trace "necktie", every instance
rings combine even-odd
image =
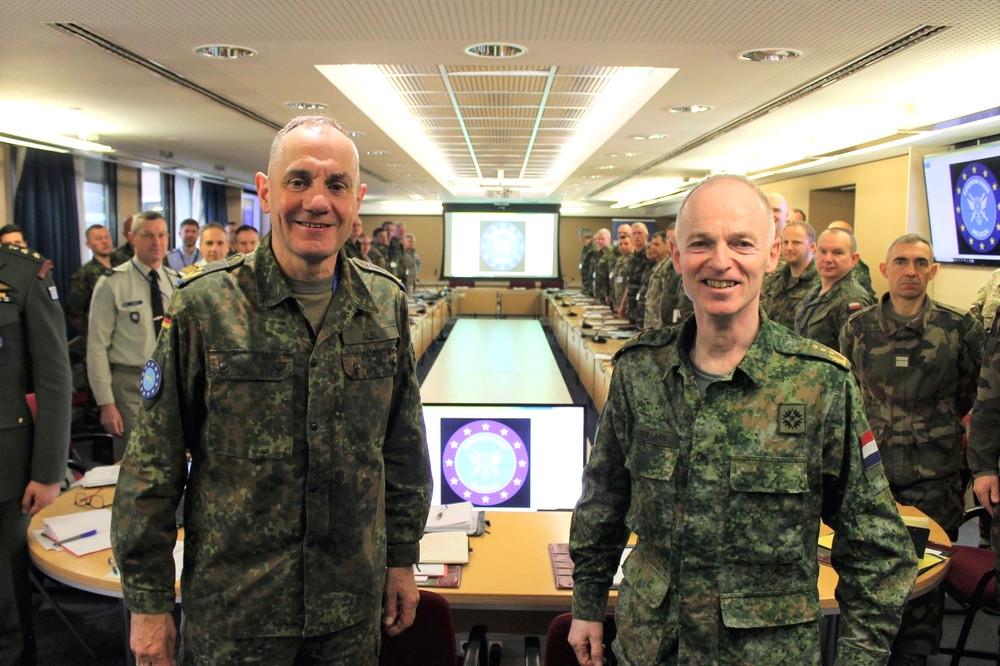
[[[158,275],[155,270],[151,270],[148,276],[150,284],[150,298],[152,310],[154,330],[157,336],[160,331],[164,312],[161,292],[158,283]]]

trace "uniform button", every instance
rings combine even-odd
[[[318,425],[316,422],[312,422],[309,427],[314,432],[318,430]]]
[[[310,366],[311,368],[315,368],[319,366],[318,360],[314,359],[313,358],[310,362]]]
[[[360,371],[360,367],[361,367],[359,362],[355,362],[352,367],[353,371],[353,372],[357,373]]]

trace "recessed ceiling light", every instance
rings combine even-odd
[[[385,156],[389,154],[389,152],[385,150],[366,150],[366,155],[373,157],[380,157]]]
[[[356,138],[366,136],[365,132],[357,130],[349,130],[345,132],[348,137],[352,138]]]
[[[288,101],[283,104],[290,109],[302,111],[323,111],[329,108],[327,104],[318,102],[296,101]]]
[[[257,55],[257,51],[253,49],[246,47],[234,45],[212,44],[197,47],[194,49],[196,53],[207,57],[226,60],[231,60],[247,58]]]
[[[711,110],[713,107],[707,105],[695,104],[693,105],[682,105],[672,106],[667,109],[670,113],[699,113]]]
[[[801,52],[793,49],[777,48],[764,48],[762,49],[754,49],[743,52],[738,55],[739,59],[745,61],[770,63],[783,61],[796,58],[800,56]]]
[[[584,176],[584,178],[591,180],[600,179],[600,178],[604,178],[605,176],[597,174],[592,174]]]
[[[403,166],[402,164],[394,163],[386,163],[384,166],[388,168],[402,168]]]
[[[646,136],[647,140],[661,140],[669,137],[669,134],[661,133],[655,133]]]
[[[527,49],[522,46],[510,43],[496,42],[498,43],[479,43],[468,46],[464,49],[465,53],[475,57],[493,59],[504,59],[517,57],[525,53]]]
[[[620,153],[611,153],[610,156],[614,158],[631,158],[639,156],[639,153],[635,152],[624,152]]]
[[[598,170],[606,171],[608,170],[612,170],[616,168],[614,165],[604,164],[606,165],[600,165],[595,168]]]

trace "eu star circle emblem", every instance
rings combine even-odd
[[[516,269],[524,258],[525,250],[525,238],[520,228],[511,222],[502,221],[492,223],[483,231],[481,241],[481,256],[484,263],[492,269],[498,271],[508,271]]]
[[[998,183],[996,176],[986,165],[980,162],[973,162],[966,165],[958,175],[953,192],[954,208],[959,231],[965,243],[977,253],[988,253],[994,251],[1000,241],[1000,227],[997,195]]]
[[[151,359],[145,363],[140,380],[140,395],[145,400],[150,400],[158,396],[162,386],[162,375],[161,368],[155,360]]]
[[[529,458],[526,446],[516,432],[498,421],[488,420],[476,420],[467,423],[456,430],[448,440],[442,455],[445,481],[457,496],[478,505],[500,505],[511,499],[524,487],[529,471]]]

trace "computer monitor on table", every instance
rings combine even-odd
[[[584,458],[584,407],[577,405],[483,405],[423,404],[434,486],[432,503],[440,504],[468,501],[478,507],[494,510],[549,510],[572,509],[580,496]]]

